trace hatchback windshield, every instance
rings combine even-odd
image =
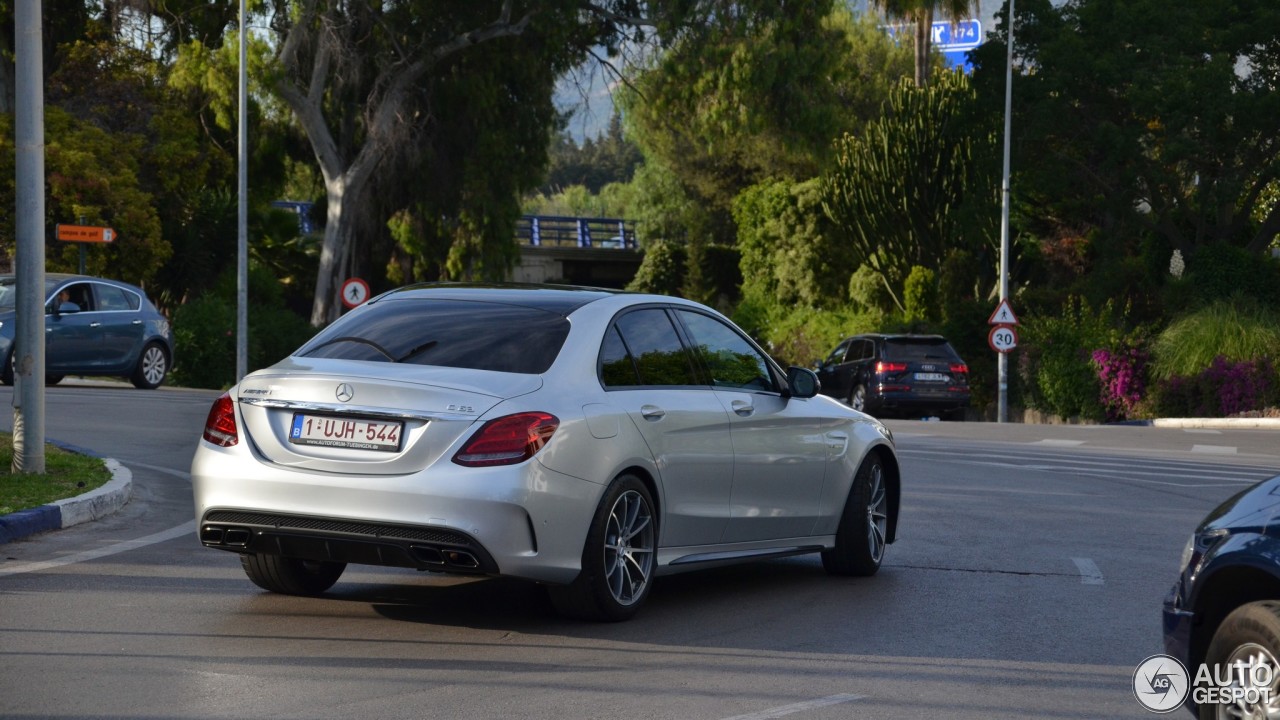
[[[343,317],[324,330],[295,354],[302,357],[379,361],[533,374],[545,373],[555,359],[568,333],[570,324],[563,316],[536,308],[472,301],[406,299],[384,299]]]
[[[946,361],[958,361],[959,357],[945,340],[937,339],[911,339],[900,338],[885,340],[885,359],[895,361],[923,362],[931,360]]]

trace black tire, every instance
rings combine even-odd
[[[46,374],[45,384],[49,386],[56,385],[62,381],[65,376],[63,375]]]
[[[160,343],[152,342],[145,346],[140,355],[137,366],[130,378],[135,387],[142,389],[155,389],[163,383],[169,370],[169,355]]]
[[[1229,614],[1217,628],[1209,645],[1205,660],[1210,676],[1227,677],[1230,668],[1238,662],[1264,663],[1269,665],[1272,677],[1280,672],[1280,601],[1260,601],[1243,605]],[[1264,708],[1252,706],[1205,704],[1198,708],[1201,720],[1215,720],[1221,717],[1252,717],[1261,710],[1260,717],[1266,714]],[[1247,688],[1253,686],[1248,673],[1231,673],[1234,685]],[[1222,714],[1228,709],[1235,711],[1235,715]]]
[[[273,555],[242,554],[240,558],[244,571],[251,581],[262,589],[281,594],[305,596],[316,596],[322,594],[335,584],[345,569],[346,563],[310,561]]]
[[[553,607],[562,615],[578,619],[615,622],[629,619],[637,613],[650,592],[656,567],[657,526],[653,500],[645,484],[636,476],[627,474],[617,477],[606,491],[593,518],[583,551],[582,569],[576,580],[568,585],[547,587]]]
[[[14,359],[12,349],[5,359],[2,367],[0,367],[0,380],[4,385],[13,386],[15,381],[15,374],[13,364]]]
[[[847,576],[871,576],[877,572],[883,559],[888,529],[888,490],[885,469],[878,453],[873,451],[864,460],[857,472],[837,529],[835,547],[820,554],[824,568],[829,574]]]
[[[851,408],[863,412],[867,412],[866,405],[866,386],[860,383],[856,383],[850,392],[848,403]]]
[[[943,419],[952,422],[961,422],[965,421],[966,415],[966,408],[960,407],[962,408],[956,408],[946,411],[943,416]]]

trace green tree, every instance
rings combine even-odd
[[[847,135],[835,143],[834,165],[823,180],[824,208],[851,249],[857,264],[869,265],[880,278],[899,310],[904,310],[903,287],[913,265],[937,272],[948,251],[956,247],[978,252],[995,237],[997,186],[995,175],[995,137],[989,125],[976,114],[976,96],[964,74],[952,72],[939,75],[932,84],[921,89],[903,81],[888,100],[883,118],[870,122],[861,136]]]
[[[1150,266],[1167,268],[1169,253],[1176,247],[1189,259],[1197,247],[1225,242],[1259,253],[1273,242],[1280,227],[1280,206],[1266,198],[1280,174],[1280,158],[1273,149],[1280,132],[1280,94],[1275,91],[1280,69],[1280,46],[1275,40],[1280,23],[1280,5],[1266,0],[1219,3],[1190,0],[1085,0],[1055,7],[1046,0],[1019,1],[1016,55],[1023,70],[1014,81],[1014,165],[1024,231],[1043,237],[1065,234],[1121,248],[1107,255],[1138,255],[1145,236],[1159,239],[1160,256]],[[975,53],[975,84],[987,107],[1001,107],[1006,32],[1003,27]]]

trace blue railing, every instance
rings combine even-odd
[[[616,218],[586,218],[562,216],[542,216],[524,215],[517,221],[516,238],[520,244],[531,246],[634,249],[638,246],[633,222]]]

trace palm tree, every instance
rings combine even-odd
[[[906,21],[911,23],[914,27],[915,71],[915,83],[917,87],[925,87],[928,82],[930,63],[930,48],[932,37],[932,26],[935,15],[954,22],[964,19],[978,10],[979,0],[870,0],[871,4],[876,7],[891,20]]]

